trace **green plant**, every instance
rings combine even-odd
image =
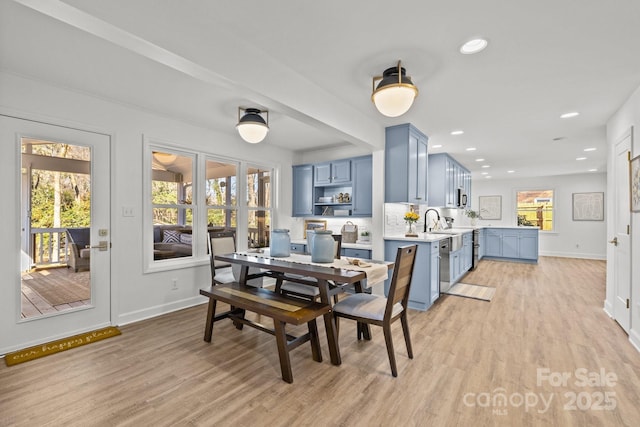
[[[360,233],[361,236],[365,236],[365,237],[370,235],[371,234],[367,231],[364,231]]]
[[[466,210],[465,213],[466,216],[472,219],[477,218],[479,218],[479,212],[472,210]]]

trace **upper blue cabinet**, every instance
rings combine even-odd
[[[400,203],[427,204],[427,187],[428,163],[427,154],[428,137],[411,124],[403,124],[386,128],[385,157],[385,203]]]
[[[345,183],[349,183],[351,180],[351,160],[347,159],[327,163],[315,164],[314,183],[315,186],[326,185],[332,185]]]
[[[429,196],[428,205],[436,207],[459,208],[471,208],[471,176],[470,172],[447,153],[429,154],[428,192]],[[466,194],[466,206],[462,196]]]
[[[372,213],[372,155],[364,156],[314,164],[293,166],[292,176],[293,180],[293,187],[292,216],[353,216],[370,217]]]

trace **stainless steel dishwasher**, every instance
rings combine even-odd
[[[451,237],[449,237],[439,241],[439,249],[440,263],[439,267],[440,277],[440,293],[446,292],[450,286],[449,282],[450,280],[450,257]]]
[[[450,253],[459,250],[462,246],[462,235],[458,234],[444,239],[439,242],[440,268],[440,293],[448,291],[451,286],[450,280]]]

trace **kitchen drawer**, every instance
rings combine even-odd
[[[290,248],[291,252],[296,253],[302,253],[302,254],[306,253],[306,245],[302,244],[293,244],[293,242],[290,246]]]
[[[371,259],[371,250],[362,249],[344,248],[340,251],[342,256],[358,258],[367,259]]]

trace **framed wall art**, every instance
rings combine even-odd
[[[630,206],[632,212],[640,212],[640,155],[633,158],[630,162]]]
[[[500,194],[495,196],[479,196],[479,214],[481,219],[486,220],[501,220],[501,214],[502,210],[501,203],[501,198]]]
[[[305,220],[304,223],[304,237],[306,240],[307,231],[310,230],[324,230],[326,229],[327,221],[325,220]]]
[[[572,197],[573,215],[573,221],[604,221],[604,192],[587,192],[585,193],[573,193]]]

